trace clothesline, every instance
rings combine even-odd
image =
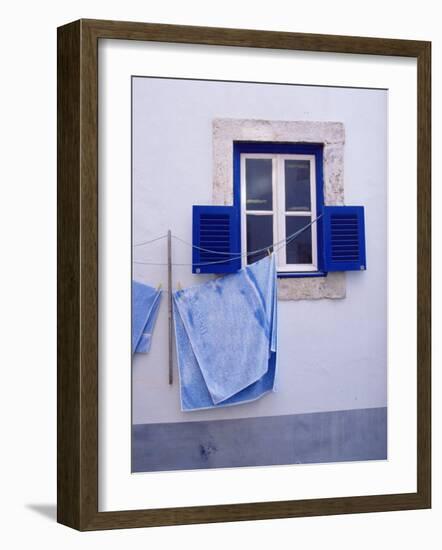
[[[221,252],[212,250],[194,245],[177,236],[172,235],[173,238],[191,247],[211,253],[216,254],[220,254],[232,256],[232,257],[216,261],[201,263],[171,263],[175,266],[194,266],[198,267],[217,264],[224,263],[253,255],[267,251],[271,249],[275,252],[292,241],[321,218],[323,215],[322,213],[300,229],[285,238],[261,248],[241,254],[239,253]],[[149,262],[133,260],[134,265],[135,264],[161,266],[168,265],[168,262]],[[168,234],[146,241],[132,245],[136,247],[152,243],[167,237]]]

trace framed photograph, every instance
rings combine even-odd
[[[430,42],[92,20],[80,20],[58,28],[58,522],[80,530],[89,530],[429,508],[431,504],[430,341],[430,269],[431,47]]]

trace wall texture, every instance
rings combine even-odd
[[[191,208],[193,204],[211,204],[213,184],[212,121],[218,118],[240,118],[297,121],[336,121],[344,123],[346,139],[344,151],[344,203],[365,206],[366,220],[367,272],[346,274],[346,298],[339,300],[302,300],[294,302],[279,301],[279,391],[250,404],[214,410],[185,413],[180,412],[178,376],[175,366],[173,387],[167,384],[167,315],[166,298],[162,303],[149,356],[136,354],[133,361],[133,420],[135,424],[240,418],[383,407],[387,405],[387,322],[386,299],[387,277],[386,261],[387,201],[387,91],[373,90],[142,78],[133,80],[133,159],[133,204],[134,244],[164,234],[170,228],[174,234],[191,243]],[[160,283],[167,289],[167,267],[134,264],[133,278],[154,285]],[[165,241],[133,249],[135,261],[165,262],[167,258]],[[174,285],[198,284],[211,276],[193,275],[189,266],[175,266],[173,273]],[[173,261],[179,263],[190,263],[192,249],[183,243],[174,240]]]

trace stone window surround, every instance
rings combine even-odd
[[[341,122],[303,121],[279,121],[252,119],[214,119],[212,124],[213,150],[213,205],[233,205],[233,142],[240,141],[324,143],[323,159],[323,185],[325,205],[344,205],[344,151],[345,135],[344,126]],[[336,299],[345,298],[346,292],[345,272],[332,272],[323,277],[278,278],[278,300],[319,299],[323,298]]]

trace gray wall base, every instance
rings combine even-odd
[[[387,408],[370,408],[352,410],[250,418],[244,419],[132,425],[132,472],[160,471],[273,465],[375,460],[387,459]]]

